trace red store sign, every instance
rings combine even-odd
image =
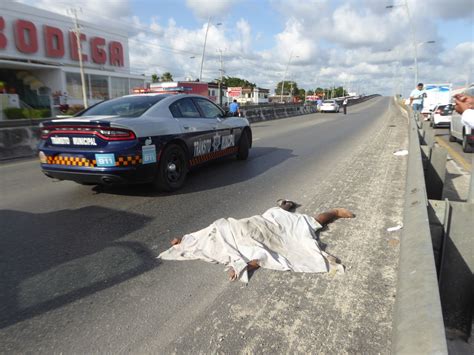
[[[7,24],[4,18],[0,15],[0,55],[2,50],[6,49],[9,41],[13,40],[17,51],[21,53],[33,55],[37,53],[43,44],[46,57],[58,59],[64,58],[66,54],[66,40],[69,45],[69,58],[75,61],[79,61],[79,56],[76,33],[70,31],[64,32],[59,28],[51,26],[43,25],[39,28],[32,22],[27,20],[17,19],[11,24],[13,27],[13,39],[7,38],[6,31]],[[81,32],[80,37],[81,46],[83,53],[88,46],[90,50],[90,57],[86,54],[82,53],[82,61],[103,65],[107,64],[113,66],[124,67],[124,53],[122,44],[117,41],[111,41],[107,42],[104,38],[96,36],[92,37],[88,40],[87,36]],[[39,43],[39,31],[43,31],[43,37],[44,43]]]

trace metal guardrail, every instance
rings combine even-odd
[[[440,298],[438,290],[438,282],[430,231],[427,207],[428,203],[425,187],[425,183],[418,132],[418,127],[409,109],[410,122],[409,127],[409,145],[405,200],[403,221],[404,225],[401,239],[397,291],[393,327],[392,354],[447,354],[447,347]]]
[[[471,173],[471,183],[467,202],[442,200],[446,171],[447,149],[434,145],[434,131],[427,131],[427,123],[415,118],[408,107],[409,123],[409,148],[404,213],[404,228],[402,232],[396,303],[393,325],[392,354],[448,354],[447,339],[466,340],[471,333],[474,304],[474,258],[472,238],[474,207],[473,201],[474,187],[474,169]]]

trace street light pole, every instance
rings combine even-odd
[[[206,46],[208,34],[209,29],[211,21],[212,16],[209,16],[207,24],[204,42],[203,47],[201,62],[200,70],[199,81],[202,81],[202,75],[204,59]],[[218,26],[222,25],[222,23],[217,23],[216,26]]]
[[[218,87],[219,93],[219,105],[222,106],[222,88],[223,76],[224,72],[223,65],[222,51],[220,48],[218,49],[220,56],[220,78]]]
[[[68,11],[75,17],[73,18],[74,22],[74,31],[76,39],[77,48],[79,61],[80,74],[81,82],[82,89],[83,103],[84,108],[88,108],[88,104],[87,97],[85,82],[85,77],[83,65],[82,54],[82,49],[80,37],[81,33],[80,32],[80,28],[78,24],[77,11],[77,9],[73,8],[72,8]]]
[[[284,74],[282,83],[280,99],[280,102],[283,102],[283,93],[285,81],[287,73],[291,60],[293,56],[293,51],[291,51]],[[297,58],[300,56],[294,56]]]

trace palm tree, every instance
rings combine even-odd
[[[165,72],[161,77],[161,81],[164,82],[168,82],[173,81],[173,77],[171,73],[169,72]]]

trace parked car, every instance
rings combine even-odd
[[[468,121],[464,119],[455,110],[452,115],[452,119],[450,127],[449,138],[450,142],[461,141],[463,152],[469,153],[474,151],[474,121]],[[471,96],[474,96],[474,87],[471,87],[462,91],[461,93]]]
[[[443,104],[441,105],[437,105],[432,111],[430,117],[430,126],[436,128],[441,126],[448,127],[449,127],[451,123],[452,115],[454,107],[453,104]]]
[[[336,100],[324,100],[320,108],[320,111],[323,112],[338,112],[340,111],[340,107]]]
[[[202,96],[187,94],[170,95],[166,94],[140,94],[126,96],[101,102],[83,111],[73,118],[55,120],[43,122],[41,126],[41,141],[39,147],[39,156],[43,173],[47,176],[61,180],[69,180],[84,184],[139,183],[151,182],[161,190],[172,191],[180,188],[184,183],[188,171],[205,163],[229,156],[237,156],[238,159],[246,160],[252,145],[252,134],[248,120],[240,117],[232,117],[208,99]]]

